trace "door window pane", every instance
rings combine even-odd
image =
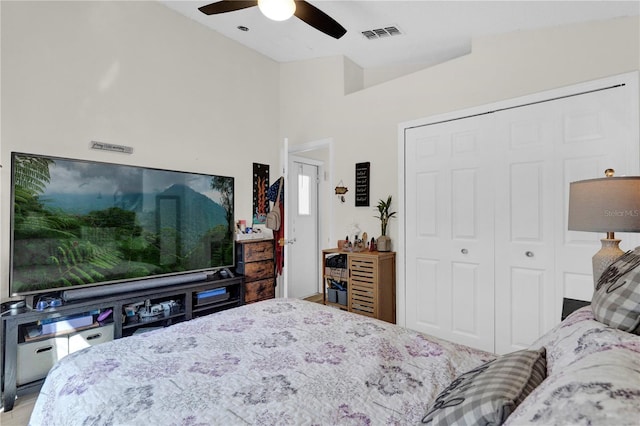
[[[298,175],[298,215],[310,215],[310,177],[305,175]]]

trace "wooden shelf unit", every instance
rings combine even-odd
[[[325,304],[333,306],[356,313],[383,320],[394,324],[396,320],[396,302],[395,279],[396,274],[395,259],[395,252],[348,252],[337,249],[325,249],[322,253],[323,289],[323,299]],[[337,303],[333,303],[328,300],[328,289],[332,280],[347,282],[347,306]],[[337,254],[346,255],[346,271],[340,271],[327,266],[327,257]]]

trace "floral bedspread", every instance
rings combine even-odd
[[[535,389],[507,420],[505,425],[609,425],[613,426],[640,425],[640,336],[609,327],[595,320],[590,306],[576,311],[531,346],[546,347],[548,376],[539,387]]]
[[[33,425],[220,425],[250,424],[273,425],[363,425],[376,424],[403,425],[420,423],[430,401],[458,375],[492,358],[491,354],[434,338],[381,321],[294,299],[273,299],[180,323],[167,328],[125,338],[92,347],[65,357],[49,372],[29,423]]]

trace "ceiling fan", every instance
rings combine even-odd
[[[259,6],[262,13],[269,18],[275,20],[284,20],[294,15],[309,25],[326,34],[334,38],[339,39],[347,32],[345,28],[332,18],[322,11],[306,1],[300,0],[256,0],[252,1],[236,0],[222,0],[197,8],[203,13],[207,15],[219,14],[243,9],[255,6]],[[278,14],[277,8],[284,8],[283,14]],[[276,7],[276,12],[273,14],[272,7]]]

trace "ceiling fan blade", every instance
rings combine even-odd
[[[306,1],[296,0],[296,10],[294,14],[309,25],[330,36],[337,39],[341,38],[347,31],[344,27],[328,15],[322,11]]]
[[[198,8],[203,14],[210,15],[217,14],[239,10],[255,6],[258,4],[257,0],[252,1],[236,0],[222,0]]]

